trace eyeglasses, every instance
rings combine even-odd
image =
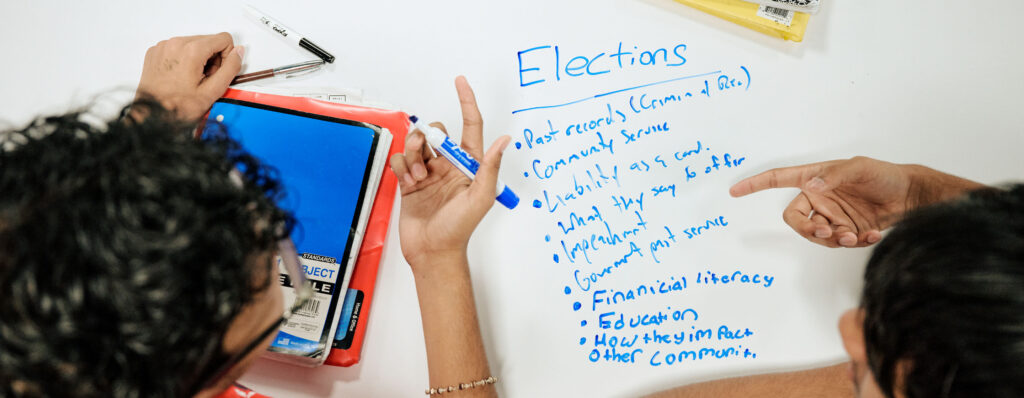
[[[218,367],[215,371],[207,373],[206,377],[200,376],[201,383],[196,383],[199,387],[191,393],[193,395],[210,386],[225,376],[232,367],[248,355],[270,335],[277,332],[280,326],[286,324],[291,317],[311,299],[314,293],[312,286],[307,282],[294,244],[290,238],[286,238],[278,242],[278,255],[275,262],[283,285],[290,285],[294,290],[294,300],[291,305],[284,308],[284,312],[279,320],[271,324],[243,349],[233,354]]]
[[[302,269],[299,257],[293,242],[290,238],[286,238],[278,243],[278,268],[287,273],[288,283],[295,291],[295,299],[291,306],[286,307],[278,326],[287,322],[294,314],[298,310],[311,299],[314,293],[312,286],[305,278],[305,273]]]

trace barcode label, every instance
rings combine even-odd
[[[780,8],[769,6],[765,6],[765,11],[770,14],[771,14],[780,18],[787,18],[789,15],[789,10],[787,10]]]
[[[793,13],[792,11],[776,7],[765,5],[761,5],[758,10],[757,15],[763,18],[769,19],[776,22],[787,26],[791,25],[793,18]]]
[[[308,301],[301,306],[297,312],[301,312],[308,316],[315,316],[319,314],[320,300],[313,299]]]

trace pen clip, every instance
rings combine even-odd
[[[285,78],[292,78],[307,75],[315,72],[321,69],[321,67],[315,67],[313,68],[305,69],[296,71],[286,72],[284,75]]]
[[[325,61],[320,60],[309,61],[277,68],[274,69],[274,75],[279,77],[290,78],[302,76],[318,71],[325,65]]]

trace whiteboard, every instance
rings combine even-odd
[[[845,359],[835,327],[840,312],[856,305],[867,249],[825,249],[801,240],[780,219],[781,211],[795,193],[787,189],[734,200],[726,192],[732,183],[766,168],[861,155],[899,162],[919,163],[991,184],[1021,177],[1024,115],[1021,111],[1024,61],[1019,43],[1024,2],[1005,0],[975,8],[963,2],[828,1],[811,20],[803,43],[782,42],[669,1],[579,0],[522,2],[311,1],[289,2],[252,1],[253,5],[297,29],[339,58],[321,74],[273,85],[361,88],[367,96],[455,127],[461,123],[452,79],[464,73],[475,89],[486,123],[486,141],[508,133],[520,147],[507,150],[501,176],[524,200],[514,212],[496,206],[476,231],[469,250],[481,326],[499,391],[506,396],[627,396],[712,378],[832,364]],[[253,71],[311,58],[242,18],[239,2],[106,2],[101,8],[82,2],[0,3],[7,22],[0,27],[1,120],[18,126],[39,113],[65,110],[111,90],[131,96],[146,48],[170,36],[228,31],[247,47],[246,70]],[[279,396],[414,396],[427,386],[426,360],[413,282],[393,227],[387,241],[361,364],[350,368],[323,367],[312,370],[261,360],[241,381],[263,393]]]

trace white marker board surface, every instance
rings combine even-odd
[[[834,363],[845,359],[834,325],[841,312],[857,303],[862,267],[870,250],[832,250],[814,246],[793,234],[779,216],[795,192],[789,189],[735,200],[726,193],[732,183],[767,168],[858,155],[926,165],[991,184],[1019,178],[1024,170],[1024,113],[1020,112],[1024,58],[1020,49],[1022,3],[1008,0],[977,7],[962,1],[937,6],[876,1],[831,1],[812,18],[803,43],[782,42],[669,1],[527,1],[511,2],[253,2],[256,7],[294,27],[339,58],[325,71],[301,80],[260,84],[363,88],[367,97],[386,101],[459,130],[460,118],[452,80],[463,73],[474,87],[486,122],[486,142],[508,133],[515,144],[505,154],[502,176],[523,200],[514,212],[496,206],[478,229],[469,249],[480,318],[492,367],[504,396],[628,396],[710,378]],[[229,31],[247,48],[247,72],[311,58],[242,18],[241,3],[188,1],[151,4],[120,1],[98,6],[76,2],[3,3],[0,12],[7,21],[0,29],[1,119],[18,126],[37,113],[65,110],[107,90],[135,88],[146,47],[171,36]],[[414,396],[427,386],[426,364],[413,281],[399,250],[394,222],[384,257],[362,363],[352,368],[305,369],[261,360],[241,381],[274,396]]]

